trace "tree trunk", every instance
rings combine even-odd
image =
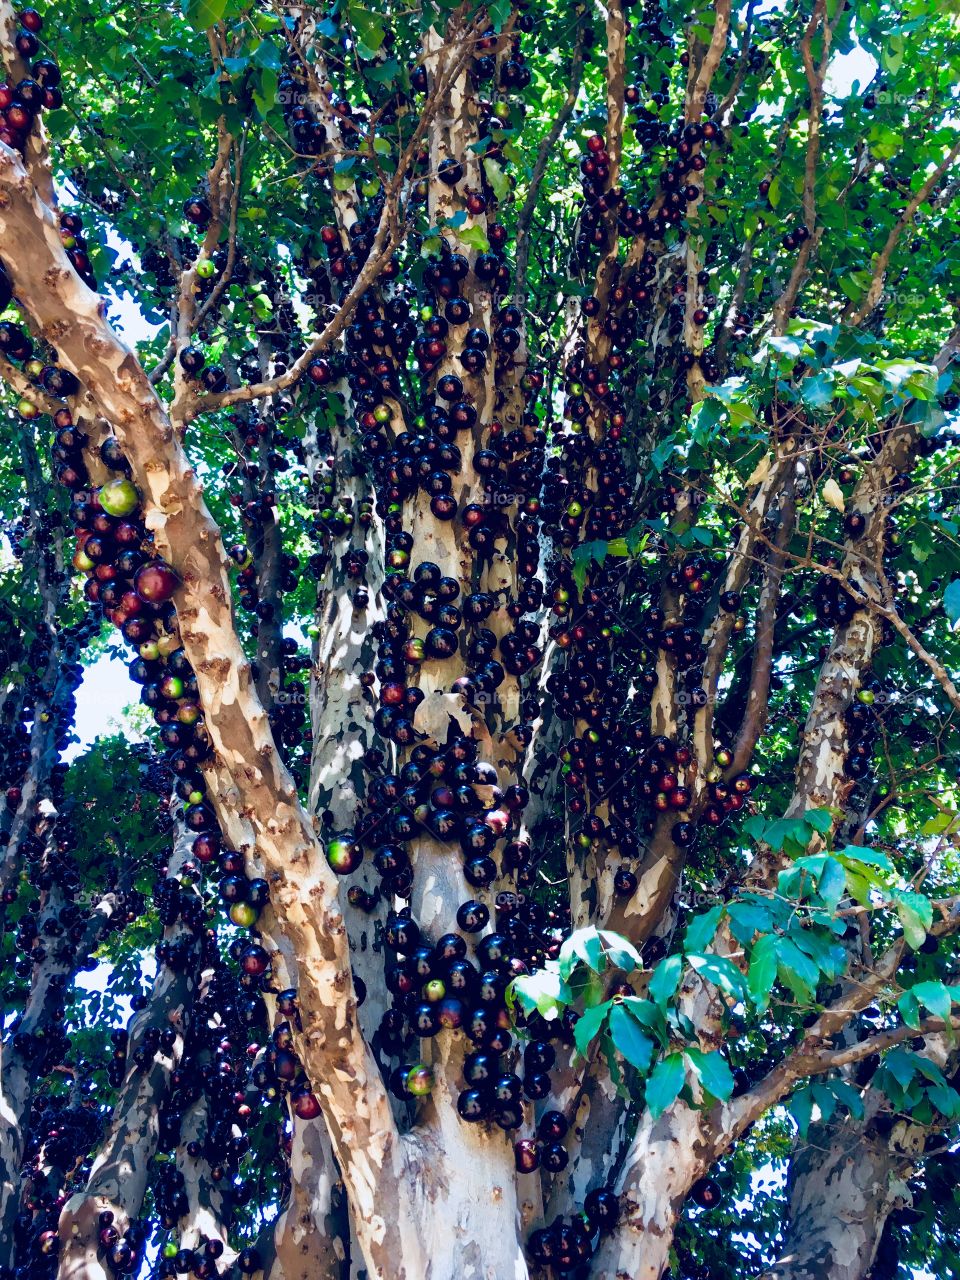
[[[160,1110],[170,1088],[171,1076],[182,1055],[198,979],[196,938],[179,921],[164,932],[167,942],[186,942],[194,948],[190,960],[180,972],[162,964],[146,1006],[131,1024],[128,1041],[126,1074],[115,1105],[109,1128],[95,1159],[85,1188],[70,1197],[62,1210],[59,1227],[61,1242],[60,1280],[111,1280],[112,1273],[99,1240],[99,1215],[107,1211],[113,1214],[113,1225],[121,1235],[140,1212],[148,1182],[150,1162],[158,1146]],[[167,1030],[175,1032],[173,1047],[147,1054],[147,1065],[138,1065],[135,1057],[149,1031]],[[178,822],[176,844],[169,863],[172,874],[190,857],[193,835]]]
[[[643,1111],[635,1137],[616,1186],[621,1198],[621,1219],[619,1229],[604,1240],[596,1256],[590,1280],[659,1280],[668,1267],[673,1238],[682,1205],[694,1181],[703,1174],[706,1166],[701,1114],[681,1102],[654,1121],[649,1111]]]
[[[761,1280],[864,1280],[872,1266],[887,1217],[895,1209],[913,1202],[906,1181],[923,1146],[925,1129],[900,1121],[891,1136],[878,1131],[872,1119],[863,1124],[848,1120],[811,1125],[808,1135],[794,1156],[789,1175],[789,1223],[786,1238],[776,1262]]]

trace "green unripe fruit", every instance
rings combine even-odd
[[[434,1086],[434,1075],[432,1070],[428,1065],[420,1063],[416,1065],[409,1070],[406,1077],[406,1085],[410,1094],[415,1097],[423,1097],[429,1095]]]
[[[362,848],[356,840],[353,831],[346,831],[334,836],[328,841],[326,853],[328,863],[338,876],[349,874],[358,868],[362,860]]]
[[[140,498],[137,488],[130,480],[123,477],[118,477],[104,484],[99,491],[99,500],[101,508],[109,515],[116,517],[124,517],[130,515],[139,505]]]
[[[243,928],[250,928],[255,924],[258,918],[258,911],[252,904],[245,902],[236,902],[230,907],[229,914],[230,920],[236,925]]]
[[[166,675],[160,685],[160,690],[164,697],[173,700],[175,700],[183,696],[184,688],[183,680],[179,677],[174,675]]]

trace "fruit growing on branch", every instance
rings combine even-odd
[[[0,372],[10,408],[0,482],[0,950],[5,1004],[0,1072],[0,1278],[381,1276],[638,1277],[783,1274],[791,1261],[831,1280],[895,1274],[890,1259],[952,1275],[949,1160],[960,1103],[951,981],[956,961],[956,595],[955,164],[949,77],[927,85],[923,68],[953,61],[950,16],[924,4],[911,17],[818,5],[769,14],[657,4],[416,9],[174,8],[152,17],[86,0],[75,15],[4,7],[0,134]],[[111,666],[120,653],[139,702],[92,746],[76,692]],[[848,93],[834,51],[853,50],[878,72]]]

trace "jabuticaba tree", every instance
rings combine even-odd
[[[933,5],[790,3],[779,12],[663,3],[316,6],[189,0],[180,7],[78,4],[39,12],[0,0],[0,376],[7,391],[0,478],[2,1028],[0,1146],[0,1275],[6,1280],[109,1280],[123,1275],[410,1280],[755,1276],[794,1280],[960,1274],[950,1235],[960,1096],[953,998],[960,902],[956,859],[960,616],[957,253],[956,21]],[[67,764],[79,680],[108,653],[127,663],[135,745],[111,736]]]

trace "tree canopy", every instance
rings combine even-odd
[[[245,3],[241,0],[85,0],[35,11],[0,0],[0,421],[0,1280],[250,1275],[271,1280],[521,1280],[572,1275],[593,1280],[906,1280],[922,1269],[957,1277],[959,833],[960,528],[957,351],[960,346],[960,15],[933,0],[673,3]],[[87,670],[129,669],[129,710],[90,743],[77,735],[76,695]]]

